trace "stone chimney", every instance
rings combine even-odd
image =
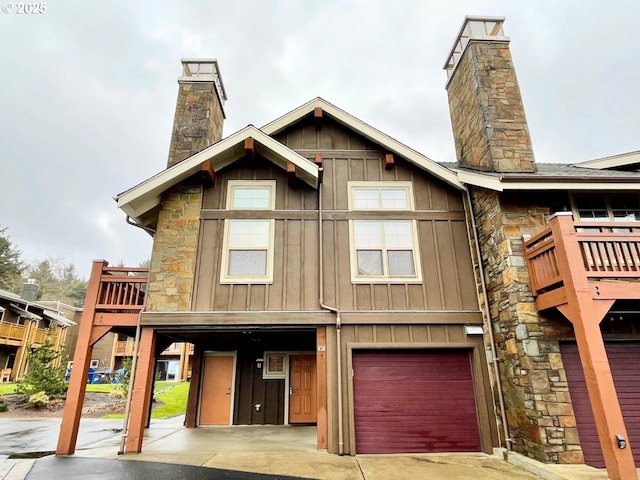
[[[23,285],[21,296],[22,299],[28,301],[32,302],[37,300],[38,290],[39,290],[39,286],[34,279],[29,279]]]
[[[510,39],[503,34],[503,17],[471,17],[467,15],[444,68],[447,72],[447,88],[457,159],[460,166],[481,171],[523,173],[536,171],[534,156],[523,104],[509,48]]]
[[[178,80],[179,88],[167,166],[171,167],[216,142],[222,138],[223,122],[225,118],[224,103],[227,99],[216,59],[181,59],[183,70],[182,75]]]

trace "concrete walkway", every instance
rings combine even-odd
[[[146,432],[142,454],[118,455],[121,437],[116,431],[112,420],[85,420],[81,421],[80,440],[75,455],[68,457],[49,456],[36,460],[18,460],[0,457],[0,480],[38,480],[54,478],[114,480],[124,478],[151,478],[155,480],[189,478],[215,478],[233,480],[301,478],[335,480],[413,480],[418,479],[495,480],[528,479],[567,480],[606,480],[606,472],[583,465],[545,465],[517,454],[509,453],[505,462],[504,451],[497,450],[495,455],[475,454],[425,454],[340,456],[317,451],[315,444],[315,427],[244,426],[187,429],[182,426],[183,417],[154,422]],[[30,432],[21,436],[17,432],[25,426],[5,424],[9,419],[3,419],[0,424],[0,437],[1,455],[10,453],[12,441],[19,446],[37,446],[38,451],[55,450],[60,419],[41,420],[28,425]],[[37,435],[37,443],[28,442],[28,434]]]

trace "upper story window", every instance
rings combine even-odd
[[[411,182],[349,182],[349,206],[350,210],[414,210]]]
[[[273,210],[275,206],[275,181],[229,181],[228,186],[229,190],[228,199],[228,208],[231,210]]]
[[[421,273],[415,220],[405,219],[389,219],[385,218],[375,219],[368,216],[367,220],[350,220],[351,274],[353,283],[416,283],[421,281]],[[349,182],[349,206],[351,210],[388,211],[414,211],[412,186],[411,182]]]
[[[628,222],[640,220],[640,202],[637,194],[588,195],[578,194],[574,194],[573,201],[574,215],[581,221],[586,222],[590,221],[597,222]]]
[[[236,219],[232,218],[225,220],[225,228],[221,269],[221,283],[273,283],[273,254],[275,219],[249,218]],[[228,210],[273,210],[275,206],[275,181],[229,181],[228,185],[227,206]]]

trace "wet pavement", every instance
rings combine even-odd
[[[424,454],[339,456],[316,450],[316,427],[277,426],[223,427],[188,429],[183,427],[183,416],[165,420],[154,420],[146,431],[142,453],[119,455],[121,420],[81,419],[76,455],[66,457],[46,456],[33,460],[13,460],[9,456],[55,451],[61,419],[0,419],[0,480],[42,480],[46,479],[83,480],[147,479],[160,480],[200,479],[255,480],[261,479],[390,480],[439,479],[464,480],[532,480],[543,478],[550,480],[606,480],[606,472],[583,465],[545,465],[517,454],[497,449],[494,455],[479,454]]]
[[[0,459],[12,455],[39,452],[55,451],[60,427],[61,419],[57,418],[29,419],[19,419],[1,418],[0,423]],[[88,419],[82,420],[77,443],[78,447],[89,445],[112,437],[120,432],[123,424],[123,420]]]

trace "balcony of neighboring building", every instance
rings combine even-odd
[[[594,300],[613,300],[640,299],[640,222],[626,221],[574,221],[572,214],[563,212],[552,216],[546,229],[534,237],[525,237],[524,248],[532,292],[540,310],[556,307],[567,303],[567,288],[571,285],[587,285]]]

